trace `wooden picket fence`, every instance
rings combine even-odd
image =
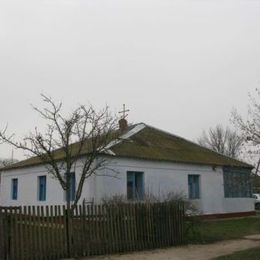
[[[68,220],[65,208],[64,206],[33,206],[0,208],[0,259],[60,259],[68,257],[68,251],[72,257],[88,256],[140,250],[171,246],[183,243],[184,215],[184,205],[180,202],[166,203],[145,204],[139,203],[115,205],[80,205],[75,208],[72,218]],[[70,226],[71,232],[71,237],[67,237],[66,227]],[[69,251],[67,246],[71,244]]]

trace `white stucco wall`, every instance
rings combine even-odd
[[[193,202],[199,207],[203,214],[216,214],[236,212],[243,212],[254,211],[254,200],[251,198],[224,198],[224,193],[223,174],[222,167],[213,168],[212,166],[205,166],[160,162],[154,162],[145,160],[123,159],[117,159],[112,161],[111,162],[110,167],[116,170],[118,179],[108,177],[96,179],[97,195],[98,202],[103,196],[110,196],[118,194],[122,194],[126,196],[127,186],[126,176],[127,171],[139,171],[144,172],[144,179],[145,193],[151,193],[159,196],[164,196],[171,192],[182,193],[188,196],[188,174],[200,174],[200,199]],[[105,173],[109,175],[108,169]]]
[[[44,166],[35,166],[33,167],[29,167],[17,169],[10,170],[5,172],[1,172],[0,197],[0,205],[5,206],[37,205],[61,205],[65,204],[65,195],[57,179],[53,178],[48,172]],[[81,202],[85,197],[86,201],[92,200],[95,195],[95,176],[91,176],[85,183],[82,193]],[[42,176],[46,174],[46,201],[38,201],[38,176]],[[12,200],[11,195],[11,182],[13,178],[18,178],[18,196],[17,200]],[[75,173],[76,177],[76,186],[79,179],[79,169],[76,169]]]
[[[225,213],[254,211],[254,206],[253,199],[249,198],[224,198],[223,179],[223,174],[221,166],[214,169],[210,166],[205,166],[182,164],[129,159],[114,159],[109,161],[108,168],[115,170],[113,171],[108,169],[96,172],[102,176],[92,176],[86,180],[83,190],[81,200],[91,201],[94,197],[95,202],[100,202],[103,197],[107,197],[118,194],[126,195],[127,189],[127,171],[139,171],[144,172],[144,179],[145,193],[151,193],[159,196],[163,196],[170,192],[172,192],[188,194],[188,174],[200,174],[200,200],[193,201],[200,207],[203,214],[216,214]],[[9,171],[1,173],[0,197],[0,204],[5,206],[24,205],[57,205],[65,203],[64,193],[60,187],[58,181],[51,177],[43,166],[36,166],[34,167],[28,167]],[[47,175],[47,197],[45,202],[38,201],[38,192],[37,177],[43,175]],[[18,178],[18,200],[11,200],[11,178]],[[76,169],[76,183],[78,180],[79,169]]]

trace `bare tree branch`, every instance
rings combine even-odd
[[[72,175],[76,168],[80,160],[82,166],[77,168],[77,175],[79,178],[74,201],[72,206],[72,210],[80,199],[85,180],[97,171],[106,165],[106,158],[101,159],[100,155],[106,152],[106,148],[108,144],[113,138],[117,138],[117,118],[111,115],[107,106],[99,111],[95,110],[92,106],[87,106],[81,105],[72,111],[69,115],[65,116],[62,110],[63,107],[61,102],[55,103],[52,98],[42,94],[41,96],[44,103],[45,104],[43,108],[32,106],[35,111],[44,119],[46,128],[45,131],[40,131],[36,128],[26,136],[19,142],[15,141],[15,134],[7,135],[7,125],[0,133],[0,142],[4,142],[24,151],[28,153],[45,166],[49,174],[58,180],[62,188],[67,193],[67,208],[71,209],[70,197],[70,180]]]
[[[202,135],[198,140],[198,142],[200,145],[227,156],[234,158],[238,158],[243,142],[243,137],[239,135],[235,132],[231,130],[227,127],[228,128],[224,128],[220,125],[218,125],[214,128],[210,128],[207,133],[204,131]]]
[[[232,122],[237,128],[241,133],[242,137],[246,140],[245,151],[249,158],[247,159],[249,160],[256,165],[259,160],[260,140],[260,91],[259,89],[255,89],[254,93],[249,94],[249,96],[250,104],[249,102],[247,117],[243,118],[235,109],[232,113]]]

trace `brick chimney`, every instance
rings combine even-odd
[[[128,123],[126,119],[125,118],[121,118],[123,119],[120,119],[118,123],[119,123],[119,128],[121,133],[122,133],[126,131],[128,127]]]
[[[127,110],[124,103],[123,106],[123,110],[118,113],[123,115],[122,116],[118,123],[119,123],[119,128],[121,133],[125,132],[127,130],[128,126],[127,120],[125,119],[128,115],[125,113],[130,111],[128,108]]]

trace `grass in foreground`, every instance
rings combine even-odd
[[[236,252],[230,255],[223,256],[215,258],[215,260],[259,260],[260,258],[260,247],[255,247],[257,248],[253,248],[241,251]]]
[[[241,218],[236,218],[221,220],[214,220],[202,221],[194,226],[187,235],[187,239],[188,243],[210,243],[222,240],[238,239],[248,235],[256,234],[260,233],[260,215],[256,216]]]

